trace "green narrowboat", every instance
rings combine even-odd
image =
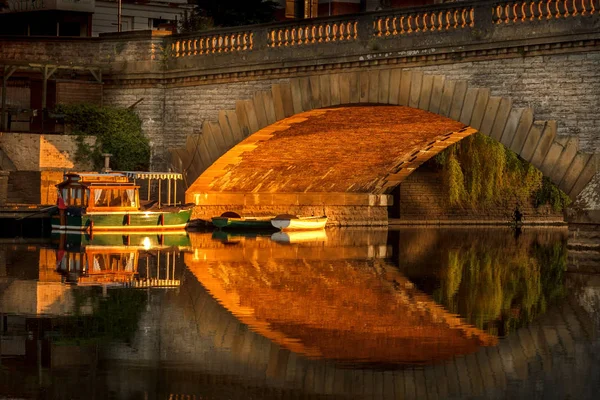
[[[143,205],[140,203],[139,186],[129,181],[128,173],[67,173],[63,182],[57,185],[58,191],[57,211],[52,215],[52,230],[60,232],[84,232],[123,231],[148,232],[185,229],[190,219],[192,209],[192,205],[175,206],[171,205],[161,206],[159,202],[149,202]],[[154,176],[161,177],[158,173]]]

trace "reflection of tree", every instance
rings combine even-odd
[[[566,268],[566,246],[564,242],[543,245],[536,242],[530,247],[521,246],[511,249],[498,247],[492,248],[482,242],[476,242],[457,249],[448,250],[446,267],[440,271],[440,288],[433,293],[434,298],[452,312],[460,315],[470,323],[491,333],[504,335],[531,321],[538,315],[545,312],[547,305],[564,296],[563,273]]]
[[[54,329],[57,333],[59,342],[81,342],[110,341],[119,340],[129,342],[137,330],[139,319],[146,303],[146,293],[135,289],[119,289],[117,290],[109,290],[107,298],[102,298],[93,291],[75,291],[75,311],[79,310],[82,304],[93,303],[94,313],[88,316],[76,315],[69,317],[60,318],[54,322]]]

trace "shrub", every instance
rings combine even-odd
[[[78,160],[91,162],[96,170],[103,167],[102,153],[109,153],[113,155],[111,159],[111,168],[117,170],[148,170],[150,159],[150,147],[148,139],[142,133],[140,118],[131,109],[112,107],[104,107],[87,104],[79,105],[58,105],[57,112],[65,115],[65,123],[72,126],[72,134],[77,136],[78,150],[76,156]],[[93,147],[88,145],[83,141],[87,136],[96,136],[96,143]]]

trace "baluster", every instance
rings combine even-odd
[[[529,20],[532,21],[533,21],[534,17],[535,11],[534,12],[535,3],[533,0],[530,4],[529,10],[530,14]]]
[[[331,41],[337,41],[338,39],[338,34],[339,30],[338,26],[340,26],[336,23],[335,22],[332,26],[331,39]]]
[[[413,19],[412,15],[409,15],[407,19],[407,23],[408,27],[407,33],[409,34],[413,32],[412,25],[412,19]]]
[[[595,5],[595,1],[597,0],[590,0],[590,4],[591,8],[590,13],[592,15],[594,14],[596,10]]]
[[[557,13],[552,16],[556,19],[560,18],[561,14],[559,8],[559,6],[560,0],[554,0],[554,7]]]
[[[374,28],[376,32],[376,36],[381,37],[382,35],[382,20],[383,19],[379,18],[375,21],[374,20],[375,25]]]
[[[357,40],[358,36],[358,22],[356,21],[352,24],[353,26],[353,31],[354,33],[352,38],[353,40]]]
[[[586,0],[581,0],[581,4],[582,12],[581,14],[582,16],[587,14],[586,3],[585,5]]]
[[[189,39],[191,40],[188,40],[188,56],[192,56],[193,54],[193,48],[192,50],[193,44],[193,40]]]
[[[440,31],[443,29],[443,13],[441,10],[438,14],[438,26],[437,30]]]
[[[175,44],[175,51],[176,57],[180,57],[180,43],[178,40]]]
[[[315,43],[317,42],[316,35],[316,28],[314,25],[310,27],[310,34],[311,40],[310,38],[310,43]]]
[[[466,9],[462,9],[461,14],[461,28],[465,28],[466,24],[467,26],[467,21],[466,14],[467,10]]]
[[[572,0],[573,11],[572,15],[575,16],[577,16],[579,14],[577,6],[577,0]]]
[[[575,0],[564,0],[565,13],[564,16],[565,18],[571,16],[575,16],[576,14],[576,10],[570,10],[569,7],[569,3],[573,2],[573,6]]]
[[[546,5],[546,9],[547,13],[546,15],[546,19],[551,19],[552,17],[552,11],[550,9],[550,4],[552,0],[547,0]]]
[[[420,32],[421,30],[419,24],[419,18],[420,14],[416,14],[414,19],[415,23],[415,27],[414,32]]]
[[[475,23],[474,12],[474,8],[472,8],[469,10],[469,14],[470,20],[469,27],[474,27]]]
[[[399,34],[401,35],[405,34],[404,24],[405,16],[400,16],[399,23],[400,31],[399,29]]]
[[[454,25],[453,23],[453,28],[456,29],[458,28],[458,16],[459,10],[454,10],[453,15]]]
[[[445,25],[444,30],[449,30],[450,28],[450,19],[451,13],[450,11],[446,11],[445,16]]]
[[[297,43],[298,32],[298,28],[296,27],[292,27],[288,30],[290,30],[290,46],[295,46]]]
[[[318,28],[318,43],[320,43],[324,42],[324,36],[325,38],[324,32],[323,25],[319,24],[317,30]]]
[[[249,35],[249,48],[251,51],[254,47],[254,33],[251,32]]]

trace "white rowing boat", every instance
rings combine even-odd
[[[283,231],[294,230],[316,230],[323,229],[327,222],[328,218],[324,216],[299,217],[287,215],[282,215],[276,217],[271,220],[271,223],[274,227]]]

